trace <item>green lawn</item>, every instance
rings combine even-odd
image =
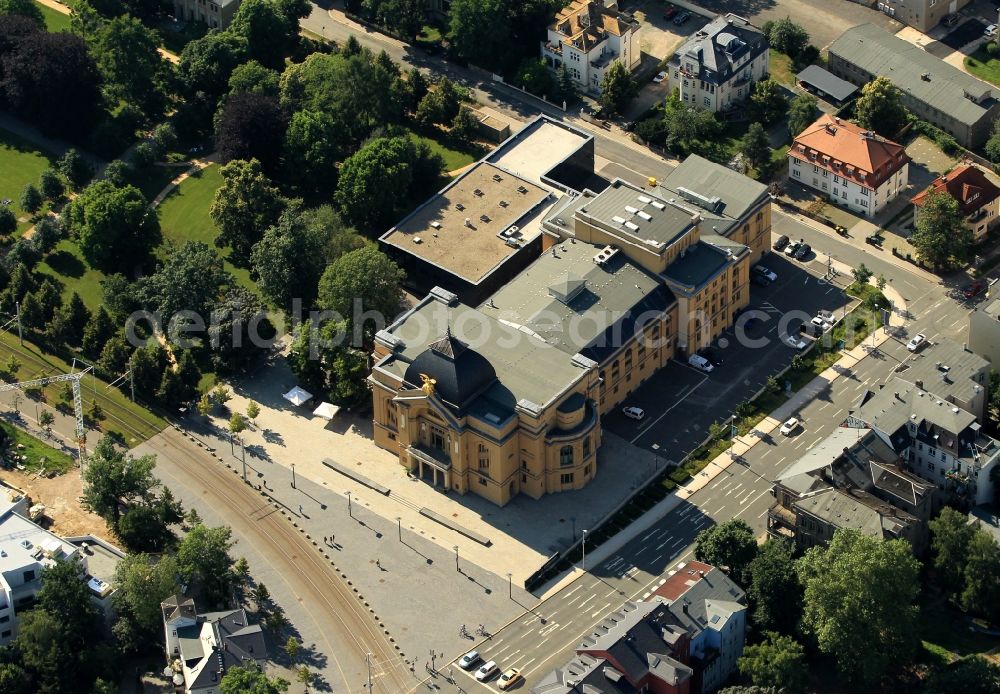
[[[42,13],[48,32],[70,31],[70,16],[59,12],[37,2],[36,4]]]
[[[791,59],[790,57],[774,49],[770,49],[769,56],[769,69],[771,77],[776,81],[787,86],[794,86],[796,82]]]
[[[166,187],[169,182],[189,168],[187,164],[165,166],[154,165],[135,172],[132,176],[131,183],[140,189],[149,202]]]
[[[63,297],[65,301],[75,292],[79,293],[86,306],[93,311],[102,305],[104,296],[99,282],[104,278],[104,273],[90,267],[83,258],[82,253],[76,242],[70,239],[63,239],[36,267],[37,272],[55,277],[63,283]]]
[[[37,472],[54,470],[61,474],[66,472],[75,466],[74,458],[15,427],[3,422],[0,426],[10,437],[12,441],[7,459],[12,465],[21,465],[30,471]],[[32,410],[33,404],[25,398],[19,408],[26,413]],[[23,456],[23,459],[15,459],[14,456]]]
[[[217,231],[209,213],[216,190],[223,184],[219,166],[211,165],[186,180],[166,197],[159,206],[161,227],[164,239],[164,250],[170,244],[179,246],[188,241],[200,241],[213,247]],[[226,259],[225,268],[236,277],[237,283],[256,291],[255,285],[251,280],[246,269],[236,267]],[[224,257],[228,254],[223,252]]]
[[[409,136],[413,141],[426,143],[432,150],[443,158],[446,172],[452,171],[468,165],[472,163],[478,158],[475,152],[458,150],[452,148],[435,139],[410,131]]]
[[[19,218],[23,215],[18,202],[22,190],[27,183],[37,183],[41,172],[54,164],[55,158],[44,152],[28,141],[0,127],[0,199],[12,199],[10,206]],[[22,232],[28,223],[21,223],[19,227]]]
[[[940,660],[950,660],[976,653],[984,653],[1000,646],[1000,638],[989,636],[981,633],[969,631],[968,617],[939,597],[923,595],[920,606],[920,635],[925,649]]]
[[[971,56],[966,57],[964,63],[967,70],[973,75],[981,79],[996,85],[1000,85],[1000,55],[994,56],[989,55],[985,49],[985,44]]]

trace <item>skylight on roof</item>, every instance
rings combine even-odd
[[[637,207],[631,206],[625,206],[625,211],[630,214],[636,214],[638,211]]]
[[[637,215],[641,218],[647,221],[649,221],[652,219],[651,215],[641,210],[637,212]]]

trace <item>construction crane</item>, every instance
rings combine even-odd
[[[0,393],[6,392],[17,389],[22,391],[29,388],[39,388],[52,383],[65,382],[71,382],[72,388],[73,402],[76,420],[75,439],[78,447],[79,457],[79,463],[82,465],[86,452],[86,431],[84,423],[83,410],[80,381],[85,374],[92,370],[91,365],[80,371],[75,371],[76,365],[76,360],[74,360],[73,369],[70,374],[63,374],[7,384],[0,384]]]

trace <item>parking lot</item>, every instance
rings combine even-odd
[[[778,275],[778,280],[766,288],[752,286],[749,308],[737,321],[737,326],[726,331],[712,346],[723,362],[708,375],[680,361],[672,362],[647,381],[622,404],[642,408],[647,416],[639,422],[625,417],[619,409],[606,415],[603,422],[604,427],[641,448],[655,452],[667,459],[680,460],[707,437],[709,426],[714,422],[724,423],[738,404],[750,398],[763,387],[768,378],[788,366],[796,351],[784,342],[788,334],[798,334],[799,325],[822,308],[831,311],[839,318],[847,301],[842,289],[849,280],[839,276],[833,284],[819,281],[825,271],[826,257],[812,254],[807,263],[787,259],[782,255],[771,253],[762,260],[763,264]],[[758,317],[750,328],[743,327],[749,317]]]

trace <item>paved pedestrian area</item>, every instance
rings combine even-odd
[[[370,419],[343,412],[330,422],[312,415],[315,401],[296,408],[281,397],[297,382],[281,355],[272,364],[257,371],[250,379],[230,385],[234,395],[225,409],[208,419],[211,427],[224,434],[232,412],[245,412],[250,399],[262,408],[253,429],[243,432],[247,462],[270,478],[271,470],[294,467],[298,478],[309,480],[339,497],[340,505],[346,508],[348,491],[354,507],[395,524],[397,516],[403,528],[446,549],[458,546],[462,558],[505,580],[508,571],[519,585],[554,553],[568,546],[582,530],[591,527],[646,479],[669,463],[663,455],[639,450],[608,432],[598,453],[598,478],[582,490],[549,495],[537,501],[521,494],[502,509],[471,493],[464,496],[438,490],[411,476],[392,453],[373,445]],[[387,497],[321,464],[324,458],[355,467],[362,476],[392,490]],[[424,506],[491,540],[488,548],[418,513]],[[205,425],[204,418],[192,414],[190,425],[198,427]],[[223,441],[222,446],[240,455],[240,448]]]

